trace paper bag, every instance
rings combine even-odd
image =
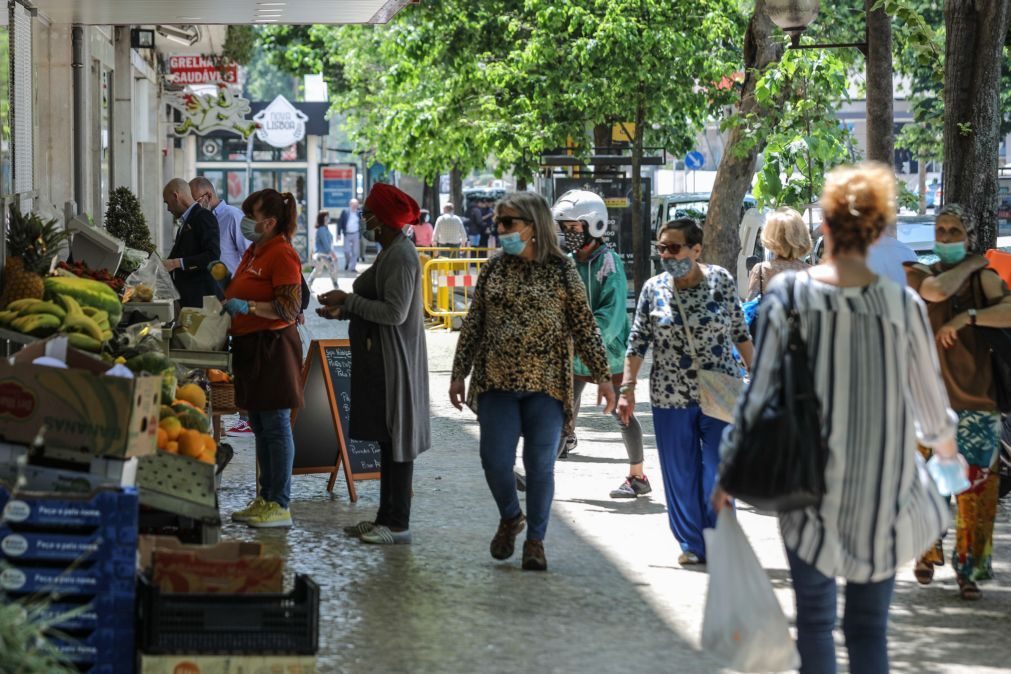
[[[181,309],[172,342],[174,347],[186,350],[215,351],[224,350],[230,326],[230,318],[227,313],[222,313],[222,305],[215,296],[204,296],[202,309],[188,307]]]

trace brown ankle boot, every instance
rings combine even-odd
[[[525,516],[521,513],[514,518],[508,520],[504,519],[501,520],[497,531],[490,544],[490,552],[493,558],[500,560],[505,560],[512,556],[514,552],[515,540],[516,536],[523,531],[525,524]]]
[[[524,543],[522,567],[525,570],[547,571],[547,563],[544,549],[543,542],[539,540],[528,540]]]

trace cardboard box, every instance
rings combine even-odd
[[[156,450],[156,437],[160,406],[161,378],[157,376],[139,376],[132,379],[101,376],[112,366],[82,351],[67,347],[65,338],[56,337],[25,347],[9,360],[0,361],[0,435],[6,442],[31,444],[44,424],[45,454],[54,458],[80,461],[82,457],[103,456],[123,458],[153,454]],[[35,365],[31,362],[44,354],[66,361],[68,369]]]
[[[313,674],[317,672],[315,656],[270,656],[254,655],[250,656],[164,655],[158,656],[142,655],[140,674]]]
[[[163,592],[206,593],[282,593],[284,560],[276,556],[263,556],[260,543],[225,542],[214,545],[187,545],[170,536],[140,536],[139,557],[141,569],[149,573],[153,584]]]
[[[26,446],[0,443],[0,484],[12,489],[20,476],[25,482],[18,487],[23,490],[62,493],[90,493],[99,488],[106,487],[134,487],[137,481],[138,459],[111,459],[103,457],[93,457],[85,470],[65,470],[27,464],[20,465],[21,458],[27,456],[28,450]]]

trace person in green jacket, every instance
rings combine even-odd
[[[558,199],[552,209],[553,216],[563,235],[563,248],[572,255],[578,272],[587,290],[589,304],[599,328],[606,350],[615,390],[621,390],[625,355],[630,327],[626,305],[627,281],[621,257],[603,241],[609,222],[606,205],[600,195],[584,190],[569,190]],[[643,470],[643,443],[641,426],[633,414],[626,426],[615,416],[620,428],[630,464],[628,475],[622,484],[610,493],[611,498],[635,498],[652,490]],[[578,415],[582,392],[591,379],[589,370],[577,355],[573,362],[575,411]],[[577,444],[573,435],[561,439],[558,458],[564,458]]]

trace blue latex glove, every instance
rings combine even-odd
[[[224,302],[222,313],[226,312],[233,316],[240,314],[249,314],[249,303],[248,301],[236,298],[232,298]]]

